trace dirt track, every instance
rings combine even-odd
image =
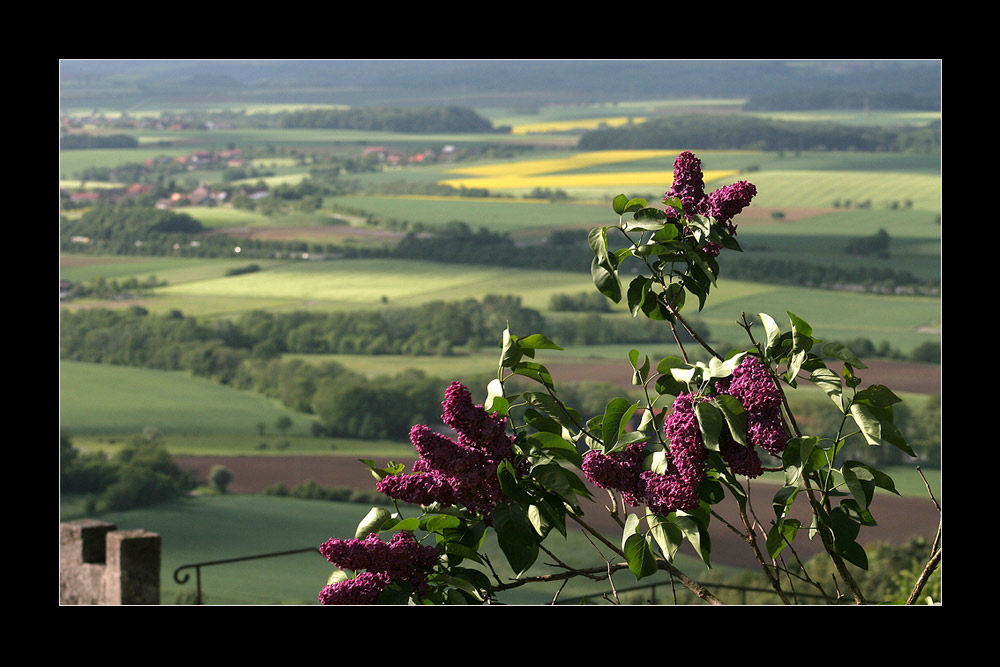
[[[195,457],[177,456],[176,460],[182,468],[193,471],[202,479],[206,478],[212,466],[218,464],[227,466],[235,474],[228,490],[238,493],[258,493],[271,484],[282,482],[290,488],[300,482],[311,479],[324,486],[344,486],[374,491],[374,479],[366,467],[354,458],[333,456],[285,456]],[[864,544],[880,541],[901,542],[911,537],[922,535],[929,539],[933,538],[939,518],[930,500],[879,495],[874,504],[873,513],[880,526],[862,530],[860,541]],[[757,565],[746,545],[731,531],[719,523],[712,533],[712,551],[714,564],[750,567]],[[587,522],[608,535],[619,535],[620,530],[601,508],[607,498],[606,493],[595,489],[597,504],[585,509]],[[775,487],[762,484],[751,486],[751,501],[759,521],[767,523],[772,515],[770,505]],[[820,550],[816,542],[802,536],[795,542],[800,558],[807,558]],[[732,523],[739,524],[734,502],[728,500],[716,507],[719,514]],[[805,513],[792,512],[795,517],[805,518]],[[693,554],[688,545],[683,548]]]

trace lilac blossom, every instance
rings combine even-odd
[[[598,450],[592,450],[583,457],[582,469],[589,481],[601,488],[619,491],[627,503],[640,506],[644,501],[641,478],[644,448],[642,443],[634,443],[618,451],[606,454]]]
[[[670,188],[665,194],[665,199],[678,198],[682,201],[685,215],[702,215],[705,196],[703,173],[701,167],[701,160],[688,150],[679,154],[674,163],[674,175],[673,182]]]
[[[646,486],[646,496],[649,507],[659,514],[668,513],[678,509],[689,510],[698,504],[697,488],[704,478],[706,455],[695,410],[696,397],[682,392],[675,398],[671,413],[664,422],[664,434],[669,444],[667,472],[654,480],[652,473],[643,476]]]
[[[694,397],[681,393],[674,401],[672,413],[664,422],[664,432],[669,444],[666,460],[666,469],[662,474],[643,469],[642,463],[645,450],[640,442],[608,455],[596,450],[587,453],[584,459],[583,469],[588,479],[599,487],[619,491],[626,502],[633,505],[646,505],[656,514],[664,515],[677,510],[691,510],[699,504],[698,488],[705,476],[706,454],[694,410]]]
[[[391,582],[389,578],[385,573],[377,572],[361,572],[357,577],[325,586],[318,595],[319,602],[324,605],[372,605],[376,603],[379,596]]]
[[[731,234],[736,234],[736,225],[732,223],[732,219],[748,206],[757,192],[756,187],[747,181],[739,181],[730,185],[724,186],[711,193],[707,198],[704,207],[707,215],[726,225]]]
[[[730,377],[715,383],[717,393],[731,395],[739,400],[744,409],[747,427],[747,446],[740,445],[727,436],[723,437],[720,443],[721,454],[734,472],[751,477],[759,476],[762,472],[762,466],[756,448],[760,448],[772,455],[779,455],[787,448],[788,436],[781,418],[781,394],[763,362],[755,356],[748,355],[737,366]]]
[[[462,505],[472,512],[488,518],[496,504],[504,499],[496,472],[500,461],[511,458],[513,438],[506,433],[507,419],[486,412],[481,405],[474,405],[468,388],[454,381],[445,392],[442,421],[456,432],[456,439],[437,433],[425,425],[414,425],[409,438],[420,456],[413,464],[413,474],[388,476],[375,486],[382,493],[393,498],[422,505],[438,503],[444,506]]]
[[[357,571],[364,570],[353,578],[327,585],[319,592],[319,600],[323,605],[342,604],[373,604],[389,584],[396,582],[404,582],[410,584],[419,596],[428,590],[427,571],[439,561],[436,547],[419,545],[409,533],[402,532],[394,534],[388,543],[382,540],[374,532],[362,540],[332,538],[320,546],[319,550],[331,563],[340,568]]]
[[[683,213],[687,216],[699,215],[713,218],[720,224],[725,224],[729,233],[735,235],[737,226],[731,220],[749,206],[757,191],[754,185],[744,180],[722,187],[706,195],[701,162],[693,153],[684,150],[674,161],[674,178],[670,189],[665,192],[664,201],[673,198],[679,198],[683,205]],[[717,243],[708,242],[701,248],[705,253],[713,257],[719,255],[722,249]],[[674,209],[668,208],[667,213],[668,217],[677,217]]]

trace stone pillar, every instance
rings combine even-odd
[[[117,531],[115,525],[95,520],[88,519],[60,524],[60,603],[79,605],[123,605],[160,604],[161,537],[157,534],[142,530]]]
[[[160,575],[161,539],[159,535],[139,529],[127,531],[113,531],[107,535],[107,558],[104,576],[104,604],[117,605],[155,605],[160,603]]]

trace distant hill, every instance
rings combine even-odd
[[[213,60],[127,61],[63,60],[60,64],[63,101],[119,103],[161,93],[167,95],[200,94],[210,91],[236,101],[339,103],[356,105],[389,104],[463,104],[472,106],[534,102],[539,103],[608,102],[665,97],[713,97],[738,98],[801,90],[834,90],[868,92],[904,92],[921,97],[940,98],[941,62],[930,60],[901,61],[688,60],[287,60],[267,61]]]

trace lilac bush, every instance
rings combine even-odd
[[[710,532],[717,503],[733,498],[741,521],[725,528],[740,533],[780,601],[794,604],[796,588],[807,587],[834,604],[846,597],[860,604],[868,601],[847,565],[866,568],[866,554],[857,537],[862,527],[873,524],[874,488],[896,492],[889,475],[843,456],[847,424],[853,424],[870,444],[894,446],[913,454],[892,421],[892,405],[900,400],[881,384],[858,390],[863,363],[841,344],[820,344],[806,322],[789,312],[791,331],[786,333],[764,312],[738,322],[748,336],[747,348],[718,353],[687,322],[684,308],[703,307],[722,274],[718,260],[724,250],[741,252],[735,219],[758,194],[755,185],[740,180],[707,193],[700,159],[685,150],[674,162],[674,178],[659,208],[621,194],[611,203],[619,223],[592,230],[588,237],[594,256],[590,270],[597,290],[615,302],[626,301],[630,313],[668,326],[680,353],[653,363],[634,349],[628,354],[640,399],[614,398],[602,414],[585,417],[561,399],[551,374],[535,355],[561,348],[541,333],[522,337],[505,330],[496,378],[489,383],[484,404],[476,404],[468,387],[452,381],[442,401],[442,431],[419,423],[411,428],[410,441],[418,455],[409,468],[391,461],[384,469],[365,461],[377,478],[376,488],[395,502],[396,512],[374,507],[351,540],[329,539],[319,550],[341,570],[318,594],[322,604],[493,604],[504,591],[534,582],[559,582],[577,576],[605,577],[627,568],[638,580],[663,570],[706,602],[720,603],[710,590],[678,569],[673,557],[683,542],[689,543],[708,566],[712,562]],[[826,438],[801,432],[784,395],[804,381],[814,382],[845,414],[841,431]],[[834,588],[784,564],[785,552],[804,525],[789,511],[797,498],[808,498],[809,530],[822,545],[838,577]],[[562,564],[546,545],[551,536],[566,534],[575,523],[602,554],[590,568]],[[769,525],[762,524],[749,506],[748,485],[770,471],[781,473]],[[586,518],[594,486],[611,496],[610,512],[622,528],[621,536],[604,536]],[[481,545],[490,530],[514,576],[504,580]],[[677,333],[680,327],[708,354],[708,362],[692,359]],[[543,551],[550,556],[547,574],[529,574]],[[638,262],[638,271],[621,272],[624,261]],[[613,246],[608,234],[622,234],[623,246]],[[914,600],[926,574],[914,584]],[[534,383],[535,390],[523,391],[523,382]],[[388,543],[378,536],[392,530]]]

